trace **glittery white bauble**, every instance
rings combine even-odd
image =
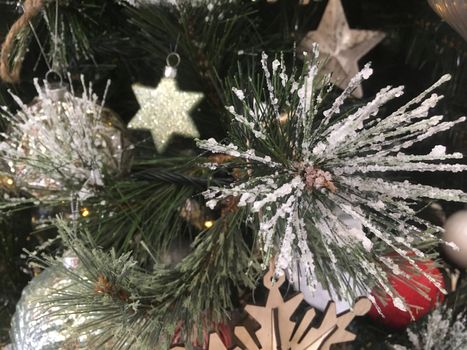
[[[445,225],[445,231],[442,236],[443,240],[447,242],[452,242],[458,247],[456,248],[449,245],[444,245],[444,250],[449,260],[459,266],[463,268],[467,268],[467,210],[463,210],[456,213],[448,218]]]
[[[77,326],[83,322],[86,316],[81,315],[65,315],[60,318],[48,316],[48,313],[53,309],[49,305],[40,303],[40,301],[45,301],[52,291],[56,289],[66,288],[70,284],[70,280],[66,278],[57,270],[52,268],[48,268],[32,280],[27,287],[23,290],[21,298],[17,304],[16,311],[12,321],[11,336],[13,350],[39,350],[62,349],[78,349],[83,339],[72,338],[69,333],[70,327]]]
[[[295,290],[302,293],[305,301],[312,307],[321,311],[325,310],[330,301],[334,302],[336,306],[336,312],[339,313],[349,310],[356,301],[338,295],[338,293],[332,288],[329,290],[325,288],[318,282],[315,291],[311,290],[303,273],[296,273],[295,276],[292,280],[292,284]],[[356,288],[355,294],[357,297],[362,296],[368,296],[371,292],[362,288]],[[353,282],[349,276],[349,284],[350,286]]]
[[[122,173],[128,165],[127,157],[129,145],[126,138],[125,129],[113,112],[97,104],[97,98],[90,89],[86,91],[79,97],[63,88],[51,90],[40,87],[36,81],[36,88],[39,95],[30,105],[24,105],[18,97],[13,96],[20,107],[17,113],[8,117],[11,128],[0,145],[1,156],[8,164],[17,185],[34,196],[40,198],[45,196],[77,194],[83,199],[92,195],[94,189],[104,185],[106,176],[116,176]]]
[[[355,302],[355,300],[341,296],[332,288],[326,289],[318,282],[315,291],[311,290],[308,284],[303,272],[302,264],[299,262],[294,272],[294,276],[289,276],[295,290],[300,291],[303,295],[305,301],[311,306],[321,311],[325,310],[329,302],[331,301],[335,302],[337,314],[349,310]],[[363,232],[362,224],[340,210],[336,209],[336,214],[341,222],[344,223],[351,234],[358,234],[358,232]],[[367,296],[371,293],[369,289],[359,288],[355,287],[355,296]],[[349,286],[355,283],[350,276],[347,278]],[[364,244],[371,245],[369,240]]]

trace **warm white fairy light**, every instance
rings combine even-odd
[[[338,256],[359,249],[361,274],[358,279],[380,285],[393,299],[396,306],[403,309],[403,301],[394,294],[385,280],[386,269],[400,275],[397,265],[391,257],[366,258],[364,252],[372,252],[374,242],[384,243],[421,273],[412,255],[423,257],[423,253],[414,247],[413,241],[436,238],[428,231],[413,235],[421,226],[433,228],[430,224],[416,217],[412,204],[422,199],[438,199],[467,202],[467,194],[460,191],[389,180],[381,173],[398,171],[438,171],[455,172],[467,170],[464,164],[443,164],[445,160],[463,158],[460,153],[446,154],[444,146],[437,146],[428,155],[411,155],[402,152],[414,144],[464,121],[465,117],[443,123],[442,116],[429,117],[429,111],[443,97],[431,92],[450,78],[449,74],[444,76],[430,88],[388,116],[378,116],[379,109],[389,101],[403,95],[403,87],[385,87],[370,102],[343,118],[341,112],[345,102],[355,88],[371,76],[372,70],[368,64],[350,81],[349,85],[326,111],[317,113],[321,103],[323,90],[318,87],[318,65],[311,62],[304,77],[300,79],[285,73],[285,65],[279,60],[272,61],[272,71],[264,54],[262,61],[265,79],[265,101],[248,99],[248,92],[234,87],[233,92],[242,107],[226,107],[239,127],[250,132],[251,140],[246,145],[259,144],[269,136],[264,126],[265,119],[258,115],[258,105],[262,114],[269,105],[269,124],[274,119],[281,122],[281,106],[290,106],[297,100],[292,118],[296,118],[294,144],[293,159],[285,161],[244,146],[233,144],[222,144],[213,139],[198,141],[200,147],[215,153],[223,153],[245,160],[253,170],[256,164],[262,168],[261,176],[256,176],[254,171],[245,179],[226,187],[212,187],[204,193],[210,207],[215,207],[221,199],[231,196],[239,197],[239,206],[248,206],[252,219],[257,220],[263,250],[268,256],[276,251],[278,273],[285,270],[291,273],[293,264],[300,260],[311,290],[318,284],[314,242],[310,242],[310,234],[318,233],[330,267],[340,276]],[[346,281],[338,279],[337,289],[342,297],[352,297]],[[279,107],[278,88],[283,90],[287,87],[287,101]],[[362,228],[351,227],[342,219],[342,214],[352,217]],[[439,282],[427,275],[441,290]]]

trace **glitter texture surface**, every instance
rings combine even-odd
[[[324,57],[326,62],[323,68],[323,73],[332,73],[331,77],[331,81],[336,85],[343,89],[349,84],[351,78],[355,76],[359,72],[358,60],[371,50],[385,37],[384,33],[376,31],[350,29],[345,14],[344,9],[340,0],[330,0],[326,8],[317,30],[309,32],[300,44],[299,53],[306,52],[311,53],[314,42],[319,44],[320,52]],[[353,95],[360,98],[364,95],[361,85],[354,90]]]
[[[80,325],[87,319],[85,315],[74,314],[66,315],[62,317],[53,317],[48,313],[56,311],[56,307],[49,308],[49,305],[41,304],[37,301],[51,294],[53,290],[57,290],[61,288],[69,288],[70,284],[70,280],[66,279],[63,275],[56,270],[49,268],[33,279],[30,283],[23,291],[20,301],[18,302],[12,324],[12,337],[13,349],[18,350],[36,350],[59,349],[79,349],[82,342],[86,339],[85,335],[76,338],[72,336],[72,332],[68,330]]]
[[[151,87],[146,87],[139,85],[133,85],[133,90],[140,105],[140,110],[127,126],[132,129],[145,129],[150,130],[155,144],[159,152],[164,152],[168,142],[172,135],[176,134],[194,138],[200,136],[198,131],[189,114],[195,106],[201,100],[203,95],[200,93],[180,91],[174,78],[163,78],[155,89]]]
[[[98,187],[104,186],[106,177],[120,176],[129,166],[129,144],[126,138],[124,127],[116,114],[98,103],[98,97],[93,93],[91,85],[87,86],[82,78],[83,95],[79,97],[75,95],[73,90],[69,91],[65,88],[51,90],[40,87],[38,79],[34,80],[38,96],[31,104],[25,105],[15,94],[13,97],[20,108],[15,115],[5,110],[5,117],[11,126],[7,133],[3,134],[4,140],[0,144],[0,155],[7,164],[19,187],[37,198],[63,196],[68,197],[70,193],[76,193],[83,199],[92,195]],[[61,92],[61,96],[57,98],[57,92]]]

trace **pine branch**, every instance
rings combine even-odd
[[[224,96],[221,80],[233,65],[241,52],[250,53],[253,47],[258,47],[263,42],[258,36],[251,18],[253,14],[252,8],[249,3],[241,1],[231,1],[207,6],[189,2],[182,2],[176,7],[160,5],[141,5],[137,8],[129,7],[128,11],[134,25],[142,30],[141,47],[146,48],[152,63],[157,62],[161,72],[168,53],[176,50],[182,57],[180,73],[186,77],[186,81],[194,81],[205,93],[212,107],[218,111],[222,109]]]
[[[99,195],[83,204],[89,207],[91,214],[85,221],[87,226],[92,232],[96,232],[96,239],[99,244],[108,248],[113,247],[118,252],[134,251],[135,256],[142,265],[153,263],[147,250],[142,244],[146,245],[158,257],[163,257],[170,251],[177,242],[191,242],[193,237],[204,228],[190,218],[195,216],[198,220],[207,215],[200,193],[211,184],[225,184],[229,182],[228,178],[220,177],[206,168],[199,165],[206,161],[197,157],[188,159],[161,159],[143,167],[139,165],[139,171],[132,173],[128,179],[115,180],[111,185],[104,188]],[[190,201],[199,202],[196,208],[185,208]],[[214,213],[204,220],[214,219]]]
[[[75,0],[67,1],[58,1],[58,13],[56,9],[56,1],[45,1],[43,9],[39,15],[32,19],[29,26],[24,27],[16,37],[14,45],[9,57],[10,62],[23,61],[30,50],[38,56],[31,59],[32,65],[35,70],[39,64],[46,65],[48,69],[52,69],[64,76],[68,72],[85,63],[98,64],[95,58],[105,50],[112,50],[111,55],[122,54],[122,44],[125,40],[120,31],[127,23],[119,1],[113,0],[98,1],[94,0],[79,1]],[[98,44],[104,41],[113,43],[113,46]],[[28,76],[33,72],[28,71]]]
[[[465,63],[467,56],[467,43],[448,26],[448,24],[437,18],[432,18],[434,14],[422,16],[423,13],[413,22],[412,35],[407,35],[405,44],[403,50],[406,54],[406,62],[422,71],[429,71],[433,79],[442,74],[449,73],[453,75],[453,78],[447,89],[446,96],[449,108],[445,108],[445,112],[450,118],[454,118],[456,113],[464,111],[466,106],[465,102],[464,93],[465,87],[467,83],[467,67]],[[442,55],[442,59],[438,58]]]
[[[243,287],[253,288],[258,272],[258,266],[252,258],[250,251],[245,245],[241,234],[244,212],[238,211],[227,215],[197,239],[193,248],[193,253],[172,270],[156,264],[153,271],[142,271],[129,253],[119,256],[112,252],[107,252],[97,247],[90,233],[74,233],[62,219],[57,223],[66,247],[70,247],[79,259],[81,265],[75,270],[66,269],[60,261],[48,261],[52,268],[61,270],[65,279],[69,280],[68,287],[55,291],[41,302],[49,317],[61,318],[65,314],[81,314],[87,320],[74,330],[76,335],[88,334],[88,344],[112,344],[112,349],[150,349],[156,344],[161,344],[170,340],[176,328],[181,325],[185,334],[190,334],[200,319],[220,320],[228,317],[228,311],[233,308],[232,298],[234,290]]]

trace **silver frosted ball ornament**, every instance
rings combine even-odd
[[[115,113],[98,103],[98,99],[91,87],[87,88],[83,80],[83,92],[81,96],[75,96],[74,91],[62,86],[53,89],[41,87],[35,79],[38,96],[27,106],[17,96],[13,96],[20,108],[17,113],[6,115],[12,128],[4,135],[4,140],[0,145],[0,151],[3,159],[7,164],[17,185],[35,197],[40,198],[53,196],[57,197],[74,193],[83,199],[92,196],[97,189],[105,185],[105,178],[118,176],[128,169],[130,161],[129,150],[130,146],[126,134],[125,128]]]

